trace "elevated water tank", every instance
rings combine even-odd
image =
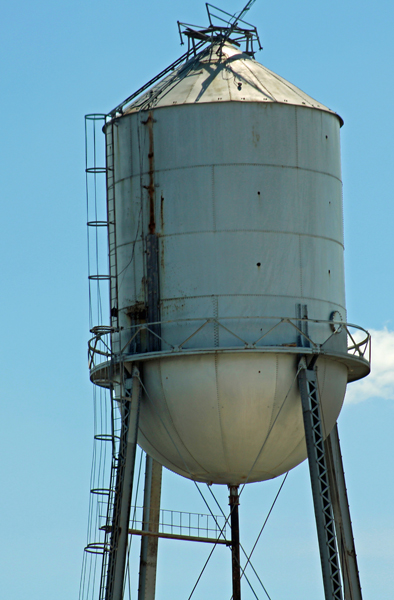
[[[342,118],[229,43],[222,48],[212,45],[151,88],[108,124],[113,143],[116,260],[111,261],[111,274],[117,281],[115,312],[121,329],[112,338],[126,366],[138,361],[145,389],[141,403],[139,443],[154,459],[176,472],[199,481],[230,484],[274,478],[307,458],[297,376],[299,355],[318,355],[317,368],[325,432],[328,436],[341,410],[347,382],[365,376],[370,368],[363,356],[350,354],[345,302],[340,134]],[[151,302],[156,303],[159,324],[146,327]],[[92,370],[92,380],[102,377],[103,366]],[[158,341],[153,349],[146,340],[153,335]],[[152,296],[152,276],[157,284]]]

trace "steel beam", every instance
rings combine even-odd
[[[164,539],[171,539],[184,541],[188,541],[217,544],[222,545],[231,546],[231,541],[224,539],[211,538],[187,535],[182,535],[163,533],[155,533],[148,531],[141,530],[130,528],[129,530],[129,534],[144,536],[151,536]]]
[[[232,563],[232,572],[233,600],[241,600],[241,587],[240,582],[241,578],[240,567],[240,547],[239,524],[239,513],[238,509],[239,503],[238,486],[229,486],[229,497],[230,513],[231,535]]]
[[[358,569],[357,560],[347,495],[344,472],[337,426],[337,424],[325,441],[325,445],[330,491],[334,516],[342,574],[345,600],[362,600],[362,595]]]
[[[146,455],[146,463],[143,518],[143,532],[147,535],[142,535],[141,540],[140,570],[139,577],[138,600],[155,600],[155,595],[159,531],[160,513],[161,484],[162,480],[162,465],[153,459],[148,455]]]
[[[122,425],[119,451],[113,514],[111,529],[110,547],[107,577],[105,600],[123,600],[123,595],[125,568],[128,544],[128,534],[136,450],[138,426],[140,397],[140,382],[138,369],[134,364],[132,374],[132,387],[131,398],[126,398],[121,385],[122,407]]]
[[[298,378],[302,404],[306,443],[312,490],[322,570],[325,600],[343,600],[342,589],[336,538],[336,534],[330,493],[321,415],[316,368],[313,361],[311,365],[307,367],[306,357],[302,357],[300,361]]]

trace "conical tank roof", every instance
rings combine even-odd
[[[154,108],[187,104],[221,102],[246,102],[279,103],[312,108],[331,113],[337,116],[342,126],[343,120],[339,115],[298,88],[294,85],[265,67],[250,56],[232,45],[226,44],[220,49],[219,43],[210,46],[162,79],[124,109],[124,114]]]

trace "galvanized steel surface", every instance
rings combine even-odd
[[[309,107],[335,114],[336,113],[295,86],[259,63],[247,54],[227,42],[222,48],[219,44],[207,48],[148,90],[124,109],[125,114],[136,111],[175,105],[202,103],[224,102],[228,101],[270,103],[284,103],[292,105]],[[343,121],[340,116],[336,115],[342,125]]]
[[[159,84],[140,101],[135,102],[122,117],[113,121],[114,143],[118,301],[121,349],[130,326],[147,321],[147,236],[158,238],[161,335],[175,346],[195,330],[187,319],[211,317],[225,323],[226,318],[280,315],[294,319],[299,305],[307,306],[309,318],[327,322],[325,327],[310,326],[310,335],[322,343],[333,333],[328,322],[333,313],[346,321],[343,260],[342,192],[339,137],[340,117],[234,48],[226,47],[226,59],[219,61],[214,49]],[[141,406],[139,443],[150,455],[175,472],[203,481],[234,484],[271,478],[289,470],[306,457],[300,398],[296,380],[296,355],[275,353],[255,355],[221,354],[219,350],[233,346],[232,337],[214,323],[204,331],[198,347],[217,348],[219,353],[160,358],[143,363],[143,380],[147,390]],[[347,365],[337,357],[346,354],[346,334],[338,332],[329,343],[333,355],[318,358],[318,374],[326,435],[330,432],[340,411],[348,377]],[[266,340],[266,346],[299,346],[299,335],[289,326],[273,332]],[[240,320],[237,326],[242,339],[254,339],[259,319]],[[139,352],[144,351],[142,337]]]

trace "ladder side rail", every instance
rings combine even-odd
[[[103,548],[103,557],[101,570],[100,585],[99,600],[104,600],[106,593],[106,584],[111,545],[111,526],[113,519],[113,512],[115,499],[117,475],[118,457],[119,447],[115,447],[116,441],[112,430],[112,448],[113,446],[111,465],[110,476],[109,493],[107,503],[107,508],[106,512],[104,541]],[[111,401],[113,397],[113,391],[111,388]],[[117,410],[117,407],[112,407],[112,410]]]
[[[115,190],[115,170],[114,147],[114,124],[112,120],[108,120],[105,125],[106,145],[106,174],[107,196],[108,245],[109,274],[110,276],[110,312],[111,324],[116,330],[119,326],[118,317],[118,289],[117,266],[116,213]],[[116,333],[111,335],[112,352],[115,353],[120,349],[119,333]]]
[[[90,327],[103,324],[103,319],[101,299],[107,295],[106,282],[110,279],[109,275],[100,273],[100,258],[103,253],[108,256],[108,222],[102,218],[101,211],[106,205],[99,206],[98,191],[101,186],[101,179],[103,175],[102,184],[108,188],[107,151],[106,140],[97,135],[105,125],[107,117],[105,114],[87,114],[85,118],[85,162],[87,213],[88,253],[89,307],[89,317]],[[103,442],[111,441],[113,446],[110,470],[110,483],[106,502],[98,500],[97,506],[99,518],[104,517],[108,525],[112,518],[113,497],[116,468],[115,438],[113,432],[99,431],[106,437],[96,437]],[[103,583],[107,569],[109,547],[109,538],[106,532],[103,541],[88,543],[86,550],[95,554],[102,554],[101,570],[98,575],[98,582],[100,587],[99,598],[103,600],[102,591]],[[101,244],[102,239],[97,232],[103,227],[107,227],[107,234],[104,248]],[[99,145],[104,152],[105,166],[101,163]],[[106,505],[104,514],[101,514],[100,504]],[[94,582],[88,584],[94,588],[96,580],[94,576]],[[92,489],[91,493],[96,494],[100,491]]]

